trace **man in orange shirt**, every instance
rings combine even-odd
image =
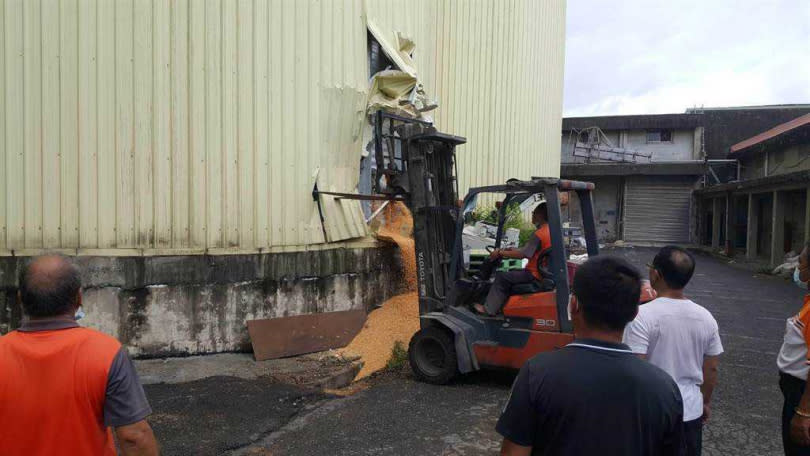
[[[498,249],[493,251],[490,256],[490,260],[496,260],[504,258],[517,259],[530,258],[525,269],[503,272],[498,272],[486,298],[485,304],[474,304],[477,312],[493,316],[499,313],[508,298],[511,287],[516,284],[529,283],[541,279],[538,262],[542,252],[551,247],[550,234],[548,224],[548,216],[546,203],[542,202],[532,212],[532,222],[537,228],[534,234],[522,248],[504,249]]]
[[[80,327],[74,318],[82,303],[80,273],[67,259],[57,256],[46,256],[35,259],[20,272],[18,297],[24,314],[21,327],[0,338],[0,455],[116,455],[116,448],[111,429],[114,428],[121,454],[152,456],[158,454],[158,447],[151,428],[145,419],[152,412],[127,351],[116,339],[97,331]]]
[[[782,416],[782,433],[784,452],[786,456],[801,456],[810,455],[810,389],[807,385],[810,368],[810,294],[806,294],[799,312],[786,320],[786,329],[782,346],[778,354],[777,363],[780,373],[779,385],[784,397]],[[798,266],[794,272],[793,280],[799,287],[806,290],[810,281],[810,240],[800,254]]]

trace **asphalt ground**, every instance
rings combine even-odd
[[[205,379],[179,384],[160,384],[146,385],[145,390],[154,412],[148,419],[160,443],[162,454],[169,456],[205,456],[222,454],[228,450],[243,447],[280,428],[291,420],[296,414],[307,411],[320,402],[331,397],[320,392],[303,389],[293,385],[279,383],[269,378],[245,379],[234,377],[210,377]]]
[[[331,397],[264,380],[230,380],[226,377],[176,385],[156,385],[146,389],[157,415],[151,419],[167,454],[373,455],[496,455],[501,440],[493,428],[507,397],[514,374],[510,372],[483,372],[461,378],[449,386],[435,386],[416,382],[407,371],[377,377],[367,389],[346,398]],[[709,256],[698,255],[696,274],[687,289],[688,296],[711,311],[719,324],[725,352],[721,359],[721,372],[713,403],[713,416],[704,430],[704,455],[769,455],[781,453],[780,420],[781,397],[775,360],[784,333],[785,319],[798,310],[804,293],[788,281],[741,270]],[[625,248],[603,253],[621,255],[645,271],[656,250],[649,248]]]

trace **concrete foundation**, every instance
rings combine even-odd
[[[340,248],[319,251],[241,255],[149,257],[75,257],[83,275],[85,318],[80,323],[116,337],[127,346],[132,356],[145,357],[172,356],[251,350],[245,320],[355,309],[369,309],[396,294],[403,273],[397,247],[382,245],[380,247]],[[21,316],[16,302],[17,270],[30,259],[26,257],[1,257],[0,262],[0,335],[17,327]]]

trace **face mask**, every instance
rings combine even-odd
[[[807,290],[809,285],[805,282],[801,281],[800,276],[800,272],[798,268],[798,266],[794,271],[793,279],[797,286],[800,288]]]
[[[80,320],[85,317],[85,312],[84,312],[82,307],[80,306],[76,312],[74,316],[74,318],[76,321]]]

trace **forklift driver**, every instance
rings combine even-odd
[[[489,257],[492,262],[503,258],[516,259],[530,258],[525,269],[502,272],[498,272],[488,294],[484,305],[478,303],[474,305],[476,312],[493,316],[498,314],[508,298],[510,290],[513,285],[524,283],[530,283],[541,278],[538,268],[538,259],[543,251],[551,247],[550,234],[547,221],[548,217],[546,202],[542,202],[532,212],[532,223],[538,228],[533,235],[522,248],[500,249],[494,250]]]

